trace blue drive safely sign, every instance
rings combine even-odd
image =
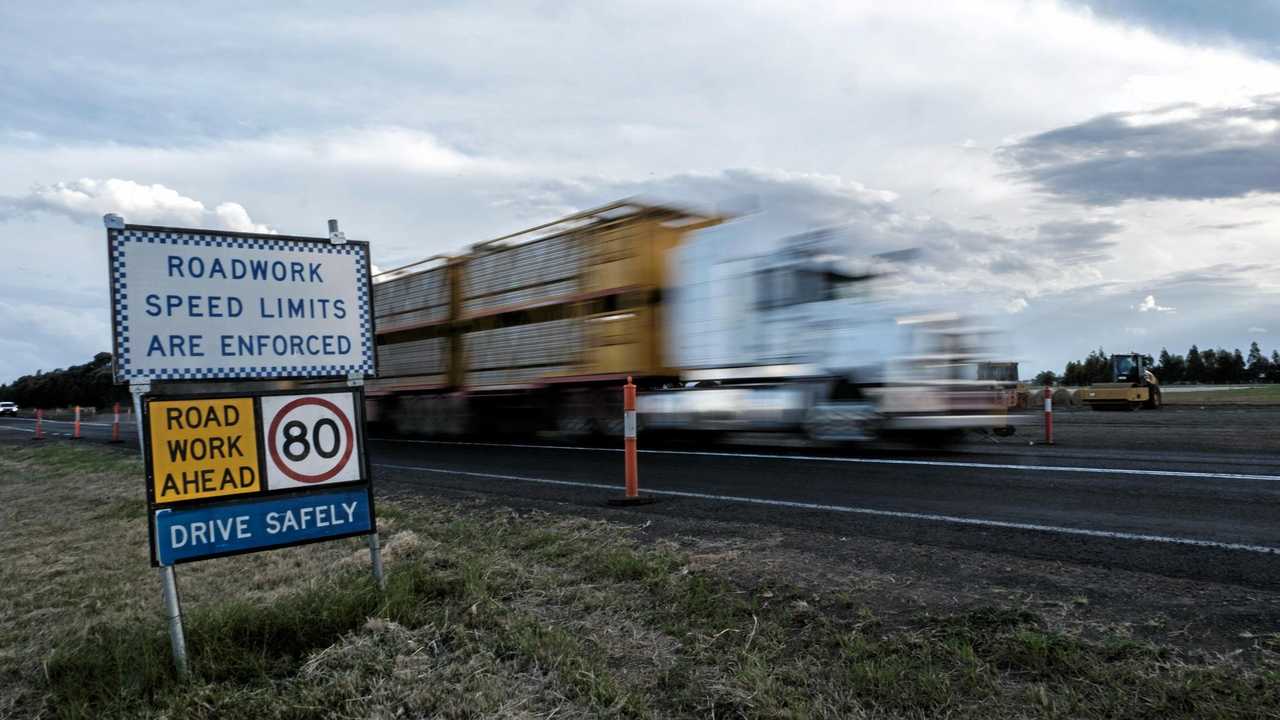
[[[167,565],[219,555],[235,554],[297,544],[321,539],[368,533],[372,528],[372,516],[368,492],[366,487],[343,491],[311,493],[257,501],[183,509],[162,509],[155,512],[155,545],[158,564]]]

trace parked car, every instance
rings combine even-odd
[[[7,415],[16,416],[18,408],[15,402],[3,401],[0,404],[0,416]]]

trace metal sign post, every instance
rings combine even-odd
[[[386,586],[380,549],[380,543],[375,521],[375,525],[372,532],[367,536],[372,571],[376,582],[380,590],[385,590]],[[348,387],[364,387],[364,378],[356,373],[350,373],[347,381]],[[330,224],[331,233],[338,234],[336,221],[331,219]]]
[[[159,568],[161,579],[163,599],[175,666],[179,676],[186,677],[189,671],[179,593],[177,588],[176,571],[172,565],[166,565]],[[142,410],[143,397],[151,391],[150,382],[130,382],[130,389],[132,397],[140,451],[145,467],[148,461]]]

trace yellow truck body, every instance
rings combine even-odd
[[[598,382],[627,376],[646,377],[675,375],[664,356],[661,290],[669,285],[667,255],[688,233],[721,222],[721,218],[667,207],[624,201],[476,245],[456,255],[439,257],[375,277],[374,306],[380,373],[367,387],[370,395],[442,389],[496,391],[551,383]]]

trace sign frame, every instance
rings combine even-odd
[[[363,384],[352,387],[300,388],[272,391],[253,391],[148,395],[142,399],[142,412],[139,419],[142,432],[145,456],[144,479],[146,491],[149,549],[151,567],[173,567],[160,564],[157,551],[156,512],[163,510],[177,511],[217,506],[228,507],[271,499],[323,494],[363,488],[366,493],[370,516],[370,529],[264,546],[226,551],[175,561],[173,566],[188,563],[361,536],[377,535],[377,515],[365,433],[365,394]],[[297,487],[272,490],[268,487],[266,473],[268,454],[266,447],[258,448],[259,490],[255,492],[181,500],[157,505],[155,501],[155,469],[153,441],[150,425],[152,402],[253,398],[253,432],[256,442],[262,435],[262,396],[346,394],[352,397],[353,421],[358,429],[354,434],[354,450],[359,453],[359,479],[321,485],[316,487]]]
[[[112,376],[114,384],[161,381],[180,382],[219,382],[253,380],[318,379],[360,377],[375,377],[378,365],[372,273],[372,256],[368,241],[345,240],[337,244],[330,238],[174,227],[170,226],[123,224],[118,227],[108,225],[106,242],[112,337]],[[357,312],[362,314],[360,322],[361,363],[353,366],[325,366],[313,364],[278,365],[262,368],[219,367],[211,362],[198,373],[191,369],[184,373],[175,367],[165,372],[151,370],[131,372],[128,368],[127,318],[122,307],[128,299],[128,281],[126,264],[116,256],[121,236],[130,233],[141,234],[150,243],[173,244],[177,246],[203,246],[209,243],[237,243],[253,250],[263,246],[298,243],[328,248],[352,248],[344,253],[356,255],[363,264],[362,286],[357,288]]]

